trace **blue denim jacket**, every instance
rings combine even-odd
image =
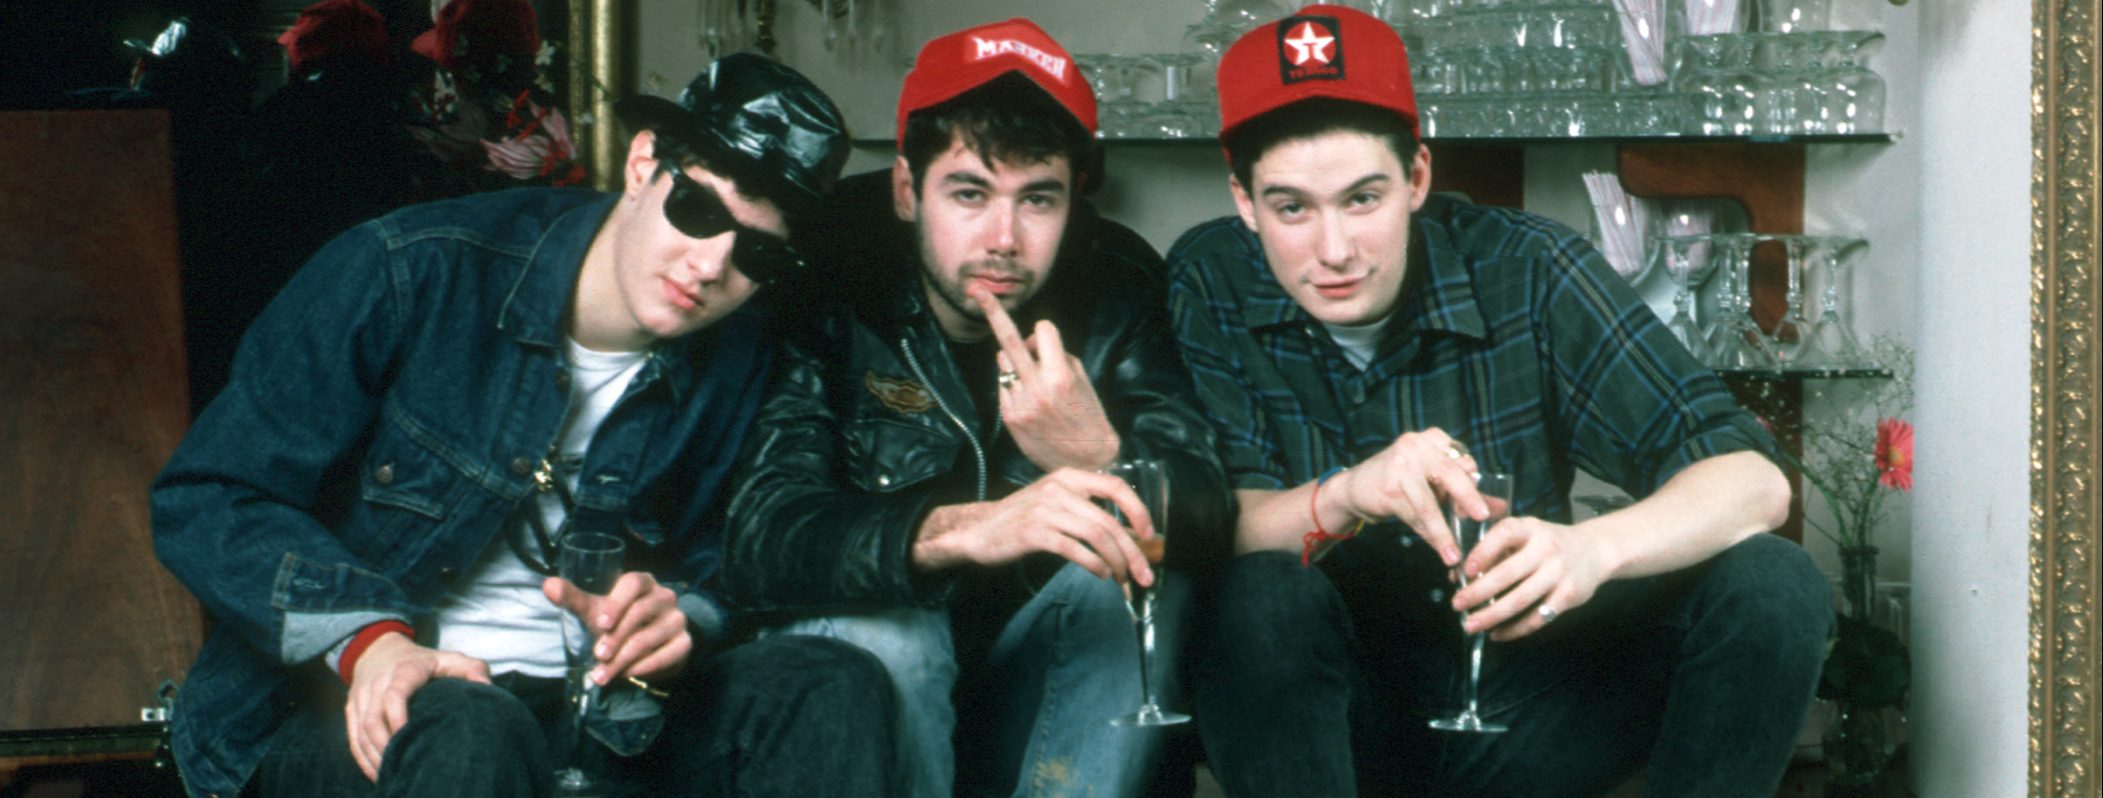
[[[229,387],[200,417],[152,488],[153,531],[160,560],[197,595],[216,623],[188,675],[173,721],[174,752],[192,795],[233,795],[248,780],[284,715],[316,681],[336,678],[321,660],[328,649],[363,625],[382,619],[423,620],[530,493],[530,472],[556,440],[568,403],[563,327],[584,253],[617,197],[579,190],[521,189],[408,208],[353,229],[320,251],[255,322],[240,346]],[[630,569],[648,569],[675,591],[695,630],[697,651],[722,640],[729,616],[707,583],[720,563],[722,510],[715,494],[754,412],[771,358],[756,310],[732,314],[694,335],[659,345],[593,439],[582,472],[571,524],[627,537]]]

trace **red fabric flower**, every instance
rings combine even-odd
[[[1886,418],[1878,422],[1874,459],[1879,473],[1878,482],[1884,487],[1910,491],[1912,483],[1913,455],[1913,428],[1905,421]]]

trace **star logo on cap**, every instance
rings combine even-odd
[[[1324,31],[1312,22],[1304,22],[1287,38],[1282,41],[1294,50],[1290,58],[1293,65],[1304,66],[1310,61],[1326,64],[1332,62],[1327,48],[1336,40],[1333,36],[1322,35]]]

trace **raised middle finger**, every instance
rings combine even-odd
[[[1000,348],[1010,361],[1012,369],[1027,388],[1034,389],[1037,377],[1035,360],[1014,322],[997,299],[990,292],[974,288],[969,294],[982,310]]]

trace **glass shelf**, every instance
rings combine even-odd
[[[1798,381],[1816,379],[1890,379],[1893,375],[1889,369],[1881,366],[1838,369],[1717,369],[1716,373],[1721,377],[1753,380],[1782,381]]]

